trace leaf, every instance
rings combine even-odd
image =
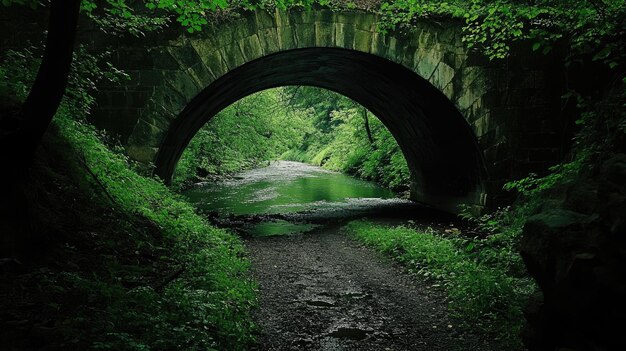
[[[607,46],[606,48],[605,46],[602,50],[595,54],[592,60],[595,61],[607,58],[611,53],[611,48]]]

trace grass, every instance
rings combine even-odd
[[[255,301],[254,286],[247,274],[249,263],[245,256],[243,245],[237,237],[226,231],[212,227],[195,212],[194,208],[169,190],[158,180],[141,176],[130,167],[129,161],[120,153],[113,153],[102,143],[94,129],[86,124],[62,117],[57,119],[60,133],[84,159],[84,163],[97,178],[123,212],[139,215],[154,223],[171,244],[171,254],[184,270],[180,277],[167,285],[159,297],[152,288],[146,287],[133,290],[132,298],[149,303],[157,321],[163,323],[174,318],[172,325],[160,327],[160,333],[178,341],[175,347],[195,348],[218,347],[241,350],[250,340],[251,323],[248,314],[251,303]],[[173,340],[161,340],[170,348]],[[172,328],[164,333],[163,327]]]
[[[212,226],[195,212],[194,208],[156,179],[140,175],[133,164],[120,152],[112,151],[102,140],[102,136],[89,125],[71,118],[61,110],[39,153],[35,168],[25,186],[33,211],[42,231],[36,235],[46,241],[42,256],[25,265],[27,270],[23,275],[1,275],[0,307],[25,325],[24,330],[18,325],[0,338],[7,349],[34,349],[42,346],[63,349],[138,350],[245,350],[254,340],[254,327],[249,313],[256,300],[256,286],[248,274],[249,263],[242,243],[234,234]],[[46,330],[45,336],[30,334]],[[25,243],[26,248],[32,251],[33,243]]]
[[[462,238],[458,236],[442,236],[431,230],[419,230],[403,226],[391,227],[377,224],[367,221],[352,221],[344,229],[356,239],[377,250],[392,257],[407,267],[409,271],[442,282],[449,297],[449,306],[454,315],[462,320],[467,327],[476,331],[489,333],[511,347],[519,347],[520,342],[517,337],[523,322],[522,307],[528,297],[534,290],[534,285],[531,279],[518,270],[521,259],[509,245],[501,245],[497,240],[489,239],[483,240]],[[482,252],[475,252],[480,247]]]

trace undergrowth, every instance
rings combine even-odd
[[[518,334],[523,322],[522,307],[535,288],[531,278],[527,276],[522,262],[513,245],[509,235],[494,235],[483,238],[468,238],[457,234],[441,235],[431,229],[419,230],[405,226],[390,227],[366,221],[352,221],[344,229],[358,240],[392,257],[405,265],[410,272],[441,282],[449,298],[449,309],[471,330],[490,333],[510,347],[519,347]]]
[[[32,260],[22,258],[15,272],[2,270],[0,277],[2,309],[6,323],[0,342],[9,350],[52,348],[68,350],[244,350],[253,340],[254,327],[249,313],[255,302],[255,284],[248,276],[249,263],[240,239],[227,231],[210,226],[192,207],[167,189],[160,181],[139,175],[122,153],[111,151],[102,141],[102,137],[93,127],[71,118],[61,110],[48,134],[29,179],[23,181],[31,203],[32,221],[41,223],[30,241],[24,245]]]
[[[73,64],[67,93],[27,178],[15,180],[26,200],[27,222],[39,223],[28,229],[29,238],[25,240],[14,233],[3,233],[3,238],[15,235],[18,251],[27,253],[16,269],[0,270],[0,305],[4,320],[14,321],[0,327],[6,331],[0,334],[0,344],[8,349],[121,350],[244,350],[254,340],[250,311],[256,300],[255,285],[248,275],[249,263],[242,242],[232,233],[212,226],[196,212],[193,207],[155,178],[140,175],[140,166],[129,160],[122,149],[85,121],[93,101],[93,83],[105,79],[117,81],[125,77],[110,67],[101,68],[96,58],[80,50]],[[33,79],[37,61],[30,51],[9,51],[0,65],[0,74],[5,78],[0,85],[0,96],[11,96],[22,101]]]
[[[55,120],[60,136],[68,142],[84,167],[81,175],[103,192],[120,212],[146,219],[165,237],[168,246],[159,259],[171,260],[175,268],[171,273],[178,276],[161,289],[154,286],[141,284],[130,289],[124,289],[119,283],[102,281],[98,278],[76,274],[66,276],[69,283],[88,294],[107,299],[109,303],[105,309],[96,313],[100,316],[77,316],[73,322],[81,322],[82,318],[88,318],[97,323],[98,332],[92,345],[96,349],[225,349],[242,349],[251,339],[251,324],[248,313],[255,299],[254,285],[247,276],[248,262],[241,242],[234,235],[211,226],[194,211],[193,207],[172,193],[159,181],[138,175],[124,155],[112,152],[102,143],[95,130],[86,124],[71,119],[61,114]],[[150,242],[136,242],[137,247],[152,245]]]

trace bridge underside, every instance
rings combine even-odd
[[[211,84],[193,99],[171,124],[156,157],[156,173],[166,181],[170,181],[181,154],[191,139],[202,126],[225,107],[248,95],[270,88],[291,85],[301,85],[314,86],[335,91],[356,101],[377,115],[395,137],[405,156],[412,174],[412,198],[445,210],[457,211],[458,203],[481,205],[481,195],[486,174],[480,150],[473,132],[467,122],[448,98],[420,76],[400,65],[377,56],[356,51],[336,48],[307,48],[279,52],[254,60],[234,69]]]

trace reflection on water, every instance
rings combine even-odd
[[[321,168],[297,162],[280,161],[274,162],[269,166],[240,173],[233,179],[215,183],[205,183],[199,184],[184,193],[188,198],[200,208],[209,211],[217,211],[221,214],[233,214],[237,215],[289,213],[313,210],[329,210],[363,205],[368,200],[395,199],[394,193],[373,183],[357,179],[340,173],[328,171]],[[266,223],[270,232],[271,223]]]

